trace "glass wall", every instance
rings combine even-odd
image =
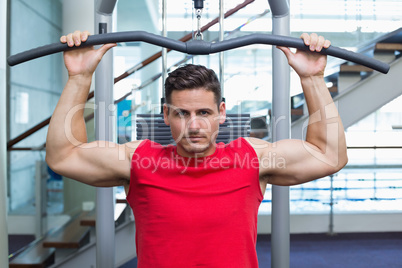
[[[9,138],[12,139],[41,122],[52,114],[62,89],[61,81],[62,73],[62,54],[57,54],[35,60],[10,68],[9,87]],[[45,1],[31,1],[17,0],[10,2],[10,13],[9,30],[10,34],[9,45],[11,55],[58,40],[61,34],[62,24],[61,18],[62,6],[60,1],[49,0]],[[16,144],[15,147],[33,148],[35,151],[9,151],[9,180],[8,184],[9,210],[11,214],[35,214],[35,178],[37,162],[43,162],[45,157],[44,146],[47,128],[45,127],[28,138]],[[63,205],[61,187],[62,179],[50,173],[48,179],[49,200],[54,200],[49,205],[49,213],[62,213]]]
[[[310,213],[328,213],[333,202],[333,212],[402,212],[402,198],[401,194],[402,184],[402,112],[400,108],[402,104],[402,97],[399,97],[350,127],[346,131],[349,161],[346,167],[332,177],[327,177],[301,185],[290,187],[291,213],[297,214]],[[264,202],[261,206],[260,213],[266,214],[271,212],[271,191],[267,189]]]
[[[54,216],[73,213],[82,208],[82,201],[95,201],[95,189],[85,185],[77,185],[78,183],[69,179],[65,179],[48,168],[45,162],[45,146],[47,131],[47,125],[9,148],[8,159],[8,201],[10,215],[34,215],[38,213],[39,202],[47,201],[41,209],[42,215]],[[64,86],[65,71],[62,53],[58,53],[13,66],[9,69],[8,132],[9,141],[13,140],[20,135],[43,122],[51,116],[54,110]],[[58,41],[63,32],[63,2],[50,0],[16,0],[10,1],[9,34],[9,51],[11,55],[37,47],[53,43]],[[90,141],[93,137],[93,119],[87,126]],[[51,221],[48,226],[52,226]]]

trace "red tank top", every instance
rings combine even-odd
[[[204,267],[237,268],[258,267],[256,251],[257,223],[258,208],[263,198],[259,182],[259,164],[255,151],[246,140],[240,138],[226,145],[219,143],[214,154],[203,158],[186,158],[178,155],[175,146],[163,146],[148,140],[143,141],[134,153],[131,165],[131,176],[130,187],[127,198],[135,216],[138,268],[158,267],[156,268],[170,267],[175,268]]]

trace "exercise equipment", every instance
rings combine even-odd
[[[268,44],[272,45],[292,47],[300,49],[307,49],[302,40],[279,35],[269,35],[255,34],[215,43],[211,43],[200,40],[195,40],[185,43],[145,32],[123,32],[121,33],[113,33],[90,36],[87,42],[85,42],[84,46],[100,45],[106,43],[111,43],[140,41],[189,54],[200,55],[215,53],[253,44]],[[384,73],[388,73],[389,65],[363,55],[332,46],[330,48],[324,49],[321,53],[340,58],[360,64]],[[12,66],[40,57],[75,48],[70,48],[65,44],[56,43],[31,50],[12,56],[8,59],[8,64]],[[288,16],[288,6],[284,4],[288,1],[276,0],[271,0],[270,4],[274,17],[283,18],[284,15]],[[285,265],[275,265],[285,259],[290,260],[286,254],[280,254],[273,252],[272,256],[273,260],[278,255],[279,255],[279,261],[272,262],[274,267],[285,267]],[[280,235],[273,239],[283,244],[283,241],[288,239],[284,236]],[[284,222],[273,213],[273,216],[278,224],[284,225]],[[274,191],[278,189],[273,189],[273,193],[285,197],[282,192]],[[278,251],[288,251],[279,247]],[[280,117],[282,113],[275,113],[276,116]],[[107,254],[96,254],[102,255],[107,259]],[[273,248],[277,248],[276,243],[273,243]],[[275,228],[273,228],[273,234],[277,233]],[[281,106],[281,102],[277,102],[277,106]],[[281,209],[282,214],[287,212]],[[287,101],[288,98],[281,98]],[[103,87],[101,91],[106,91]],[[279,204],[284,202],[275,202]],[[282,200],[287,198],[280,198]]]
[[[105,44],[108,43],[133,42],[143,42],[162,47],[188,54],[197,55],[207,55],[246,46],[254,44],[262,44],[291,47],[304,50],[308,50],[308,48],[301,39],[286,36],[265,34],[253,34],[213,43],[201,40],[192,40],[188,42],[183,42],[142,31],[128,31],[124,32],[109,33],[89,36],[86,42],[82,43],[81,47]],[[336,57],[362,65],[373,69],[385,74],[389,71],[390,65],[362,54],[357,53],[334,46],[324,49],[319,53]],[[75,47],[71,48],[66,44],[56,43],[39,47],[10,56],[7,60],[8,64],[12,66],[41,57],[56,53],[73,49],[78,49]]]

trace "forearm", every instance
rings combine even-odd
[[[47,153],[47,160],[54,161],[65,158],[71,151],[74,147],[87,142],[87,136],[84,117],[83,117],[85,105],[89,91],[92,77],[90,76],[77,75],[69,77],[69,78],[64,89],[50,121],[46,143]]]
[[[302,77],[301,81],[310,117],[306,135],[306,141],[320,151],[326,157],[331,157],[338,162],[344,162],[346,155],[346,145],[344,129],[337,109],[322,76]]]

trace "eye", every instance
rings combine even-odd
[[[186,111],[180,110],[176,110],[176,114],[180,116],[185,116],[189,113]]]
[[[200,111],[200,115],[205,116],[210,114],[209,111],[203,110],[204,111]]]

